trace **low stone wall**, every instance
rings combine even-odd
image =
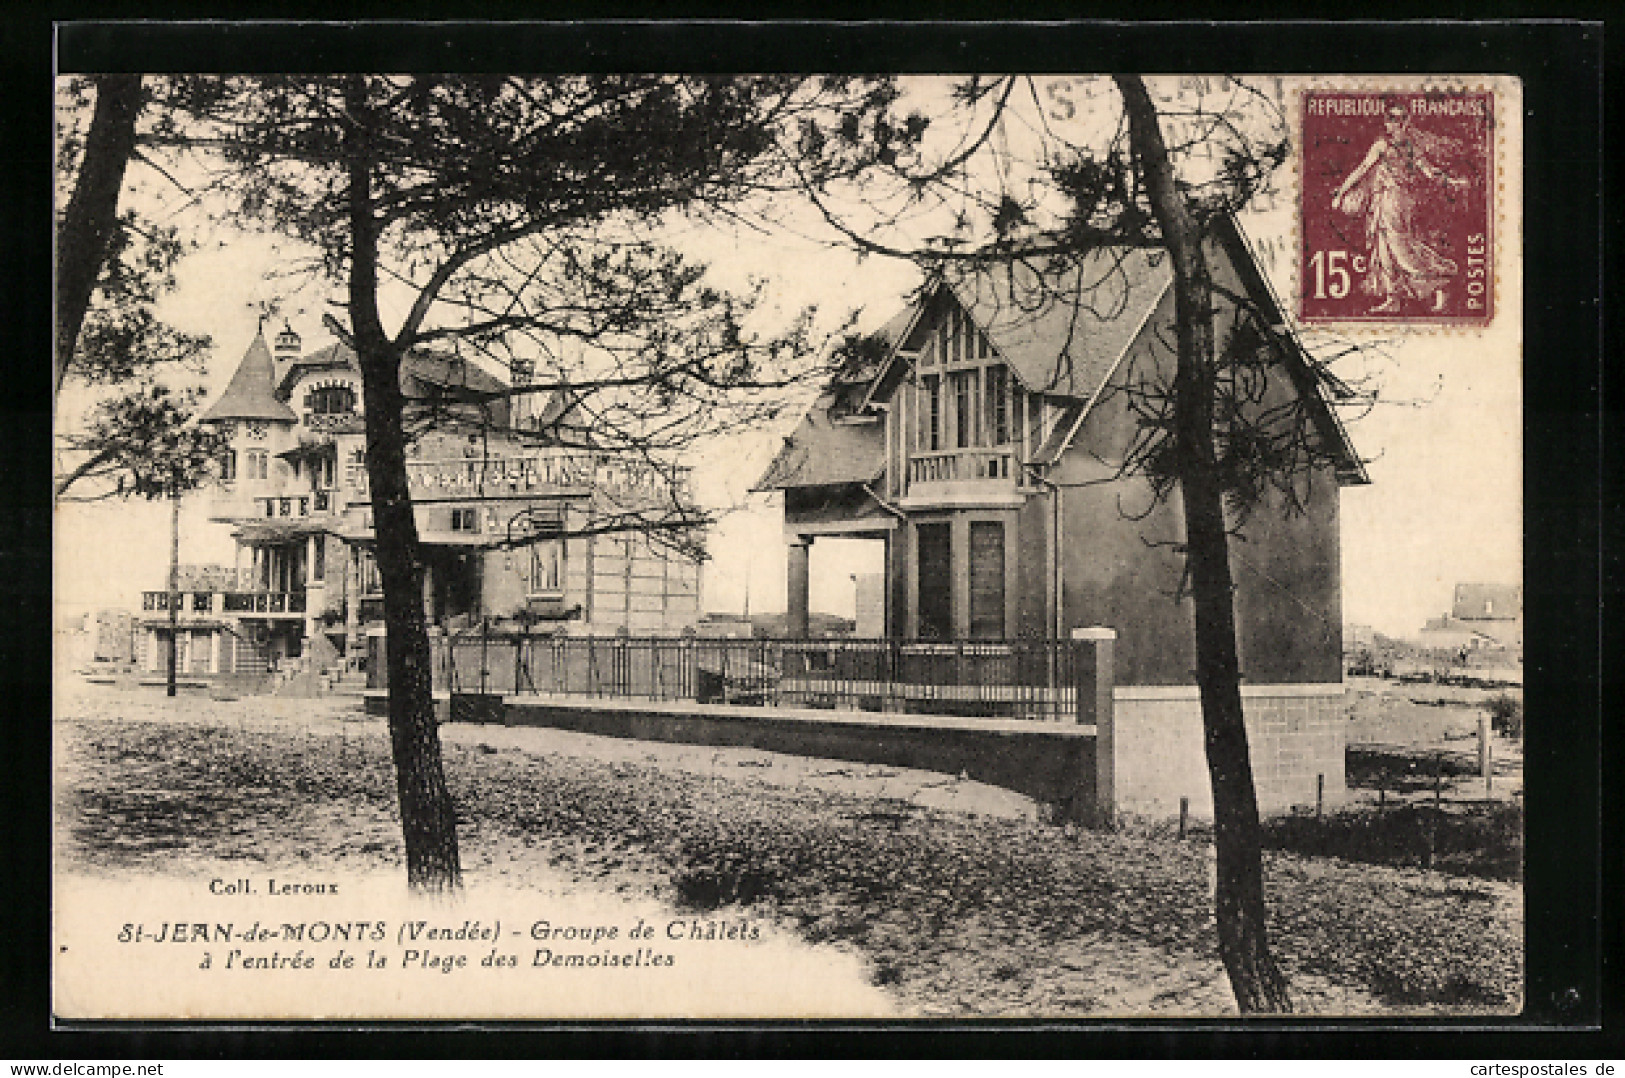
[[[547,726],[632,739],[734,746],[959,774],[1028,795],[1055,807],[1058,818],[1096,823],[1131,816],[1177,818],[1183,798],[1195,818],[1212,818],[1211,786],[1206,764],[1200,699],[1196,686],[1112,686],[1110,630],[1090,631],[1095,663],[1079,667],[1077,689],[1079,712],[1093,724],[648,700],[591,696],[435,694],[437,720]],[[1264,815],[1282,815],[1301,807],[1334,807],[1346,801],[1344,686],[1336,683],[1242,686],[1258,805]],[[383,692],[367,692],[368,711],[387,714]]]
[[[1094,810],[1094,726],[1012,720],[870,714],[859,712],[550,697],[507,697],[503,711],[507,726],[546,726],[608,736],[681,743],[736,746],[808,756],[937,771],[970,778],[1022,793],[1053,806],[1059,819],[1089,820]]]
[[[1102,740],[1102,767],[1111,766],[1110,791],[1117,813],[1162,818],[1178,815],[1180,798],[1187,797],[1193,817],[1212,818],[1211,788],[1206,764],[1199,694],[1195,686],[1119,686],[1114,690],[1112,728]],[[1242,692],[1255,785],[1261,814],[1278,815],[1317,804],[1317,785],[1327,808],[1341,803],[1347,798],[1344,763],[1346,724],[1342,684],[1243,686]]]

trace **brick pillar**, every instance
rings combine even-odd
[[[809,606],[810,598],[810,538],[799,536],[789,542],[788,553],[787,601],[788,618],[787,633],[790,638],[803,639],[808,637],[810,628]]]
[[[1096,781],[1095,785],[1096,819],[1103,825],[1111,828],[1116,822],[1118,806],[1116,783],[1116,738],[1113,698],[1114,677],[1113,662],[1114,643],[1117,635],[1115,629],[1100,627],[1079,627],[1072,630],[1071,639],[1081,645],[1083,652],[1075,674],[1079,723],[1093,723],[1096,729],[1095,750]]]

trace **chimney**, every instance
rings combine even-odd
[[[301,338],[292,329],[286,320],[283,329],[275,338],[273,353],[279,376],[293,360],[298,359],[301,353]]]
[[[283,332],[276,334],[276,363],[287,363],[293,359],[299,358],[299,336],[287,322],[283,322]]]

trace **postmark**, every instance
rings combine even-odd
[[[1302,93],[1298,313],[1305,323],[1375,323],[1424,326],[1482,326],[1494,319],[1496,294],[1494,137],[1495,93],[1485,90],[1316,89]]]

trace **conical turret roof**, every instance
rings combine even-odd
[[[274,391],[275,374],[272,356],[261,329],[248,349],[224,392],[200,418],[204,422],[235,420],[267,420],[297,422],[297,414],[285,403],[277,398]]]

